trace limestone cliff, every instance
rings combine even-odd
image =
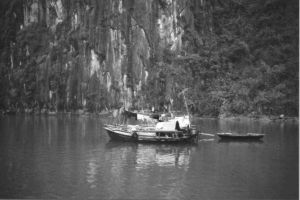
[[[298,62],[299,21],[298,16],[299,1],[295,0],[286,1],[278,0],[230,0],[225,2],[218,0],[1,0],[0,5],[0,87],[0,109],[20,110],[33,109],[38,111],[44,108],[69,111],[83,108],[97,112],[106,109],[119,107],[123,105],[140,109],[152,106],[161,107],[172,104],[173,109],[184,109],[181,92],[187,91],[187,102],[191,111],[202,116],[207,116],[283,114],[298,115]]]
[[[137,1],[131,0],[91,0],[87,1],[57,0],[22,0],[24,18],[19,35],[18,51],[22,50],[20,54],[27,58],[24,62],[35,62],[36,72],[42,80],[35,90],[40,90],[38,103],[43,104],[49,101],[60,109],[66,109],[72,105],[76,107],[86,106],[90,103],[98,102],[94,98],[102,98],[107,102],[92,106],[98,109],[123,104],[130,108],[141,90],[143,84],[147,84],[147,79],[151,66],[163,61],[162,52],[167,49],[171,51],[180,51],[182,46],[181,38],[183,31],[179,21],[181,12],[186,9],[186,2],[174,0],[141,0]],[[36,33],[29,33],[31,29],[44,29],[39,33],[49,37],[37,39]],[[12,55],[18,64],[13,67],[21,67],[25,64],[20,61],[20,56]],[[38,40],[36,45],[33,40]],[[37,51],[40,47],[43,51]],[[25,91],[27,87],[25,83],[24,87]],[[32,38],[27,35],[32,34]]]

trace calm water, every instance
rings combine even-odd
[[[217,137],[201,136],[198,145],[164,145],[111,142],[103,129],[103,123],[110,119],[97,119],[89,117],[83,117],[51,116],[47,117],[31,116],[6,116],[0,118],[0,198],[79,199],[298,199],[298,145],[299,141],[298,128],[298,123],[270,122],[262,122],[250,120],[235,121],[205,120],[198,120],[197,124],[202,132],[214,134],[218,132],[235,132],[240,133],[257,132],[266,134],[262,142],[221,142]]]

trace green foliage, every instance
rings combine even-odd
[[[101,111],[106,109],[107,108],[109,104],[108,99],[108,93],[106,89],[103,85],[100,84],[99,79],[98,79],[96,74],[94,74],[91,78],[88,84],[87,95],[87,110],[91,112],[97,111]]]
[[[160,45],[156,25],[158,10],[149,10],[145,3],[130,1],[125,1],[124,7],[130,13],[109,13],[108,6],[100,6],[103,13],[94,13],[92,17],[80,16],[85,19],[75,30],[71,27],[72,12],[68,10],[66,20],[56,26],[55,32],[42,23],[35,23],[20,29],[23,19],[23,9],[21,0],[2,0],[0,4],[0,51],[0,108],[13,106],[27,108],[47,106],[63,110],[70,110],[82,108],[85,101],[88,111],[100,111],[111,105],[117,105],[121,94],[118,84],[113,83],[109,93],[97,71],[91,76],[88,66],[91,48],[104,55],[101,61],[112,62],[105,57],[108,28],[121,29],[127,46],[127,61],[122,68],[122,72],[128,75],[127,87],[134,89],[141,71],[137,68],[137,61],[133,59],[133,54],[140,56],[149,74],[147,84],[142,86],[142,91],[136,100],[143,102],[143,106],[154,105],[158,108],[170,103],[173,98],[173,109],[186,110],[181,93],[187,87],[186,97],[191,112],[204,116],[253,115],[298,115],[299,69],[299,29],[299,4],[297,0],[236,1],[230,0],[226,2],[215,0],[191,1],[189,6],[182,10],[175,26],[179,25],[184,29],[181,51],[173,51],[167,46]],[[171,6],[164,0],[151,3],[151,9],[160,9],[171,15]],[[131,15],[139,28],[143,29],[145,35],[138,35],[136,31],[130,34],[132,22]],[[148,44],[151,48],[149,64],[145,56],[148,51]],[[73,2],[66,1],[65,9],[71,9]],[[138,38],[132,47],[130,37]],[[183,2],[177,1],[177,7],[184,7]],[[53,98],[48,97],[51,90]],[[54,16],[56,10],[50,10]],[[148,18],[154,23],[150,25]],[[100,1],[99,5],[107,3]]]
[[[49,42],[50,37],[49,32],[49,31],[44,25],[36,23],[34,23],[19,32],[18,31],[17,38],[16,37],[18,44],[19,48],[23,50],[26,50],[25,54],[28,53],[32,56],[40,55],[44,53],[48,52]]]
[[[167,91],[173,90],[172,97],[177,105],[182,105],[176,94],[185,88],[189,88],[187,95],[191,110],[195,113],[204,116],[253,115],[276,115],[281,114],[297,116],[298,112],[298,51],[298,2],[294,0],[287,2],[274,0],[263,2],[255,1],[246,3],[246,1],[238,4],[234,1],[223,3],[216,1],[207,2],[206,6],[192,7],[195,23],[195,31],[188,26],[185,27],[185,34],[182,41],[187,43],[184,56],[172,55],[172,52],[164,51],[164,62],[168,64],[162,70],[166,76],[163,81],[171,80],[174,82],[168,86],[173,89],[163,87],[159,94],[150,93],[154,95],[161,95],[168,96]],[[210,24],[210,17],[214,23]]]

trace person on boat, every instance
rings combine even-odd
[[[113,116],[115,123],[120,124],[121,122],[121,124],[125,122],[124,114],[125,112],[125,108],[126,107],[122,106],[119,108],[114,110],[113,112]]]
[[[124,106],[122,106],[119,110],[119,117],[118,115],[121,124],[125,124],[127,120],[126,115],[125,111],[126,113],[126,111]]]
[[[137,120],[137,113],[132,112],[125,109],[125,106],[121,106],[120,108],[115,110],[113,113],[114,118],[118,121],[116,122],[122,124],[127,124],[128,120],[132,119],[130,118],[135,118],[133,119]]]
[[[155,111],[155,107],[153,105],[151,108],[151,112],[154,113]]]

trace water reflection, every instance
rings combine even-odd
[[[198,145],[146,144],[127,143],[110,141],[99,119],[71,116],[12,116],[0,118],[0,171],[2,175],[0,181],[0,198],[65,199],[220,199],[285,199],[298,197],[298,146],[299,131],[298,124],[249,121],[200,120],[196,122],[201,132],[213,135],[201,136]],[[235,132],[239,133],[252,132],[264,133],[265,136],[262,141],[222,141],[214,134],[220,132]]]
[[[147,197],[154,197],[160,196],[166,198],[177,198],[181,195],[179,188],[187,180],[185,178],[189,168],[192,154],[195,153],[197,146],[189,144],[182,145],[162,144],[146,144],[126,143],[111,141],[106,144],[107,151],[111,154],[110,160],[111,164],[111,175],[117,179],[117,182],[110,183],[119,193],[122,189],[123,184],[127,184],[131,185],[130,188],[135,188],[135,192],[131,193],[136,195],[132,198],[142,198],[144,193],[149,193]],[[150,193],[159,190],[160,194]],[[159,176],[157,176],[157,172],[159,172]]]
[[[96,178],[98,165],[96,161],[96,159],[90,159],[88,162],[87,171],[87,175],[86,180],[90,186],[91,188],[95,188],[97,186],[96,181],[97,179]]]
[[[122,152],[123,158],[126,157],[124,153],[130,154],[134,153],[135,157],[136,169],[146,169],[153,166],[168,167],[182,167],[183,169],[187,169],[189,165],[191,153],[195,148],[195,146],[188,144],[183,145],[161,144],[147,144],[125,143],[113,141],[110,141],[106,146],[107,148],[112,150],[112,152],[116,151],[118,152]],[[118,153],[115,157],[119,157]]]
[[[179,147],[167,145],[151,145],[139,144],[137,150],[137,158],[136,163],[137,161],[136,168],[139,169],[148,169],[146,168],[153,166],[151,165],[156,165],[162,167],[181,167],[186,170],[187,170],[189,165],[190,159],[191,150],[191,146],[179,146]]]
[[[245,140],[239,139],[241,140],[235,139],[231,139],[233,140],[227,139],[220,139],[219,138],[218,143],[226,143],[241,144],[262,144],[265,142],[262,140]]]

